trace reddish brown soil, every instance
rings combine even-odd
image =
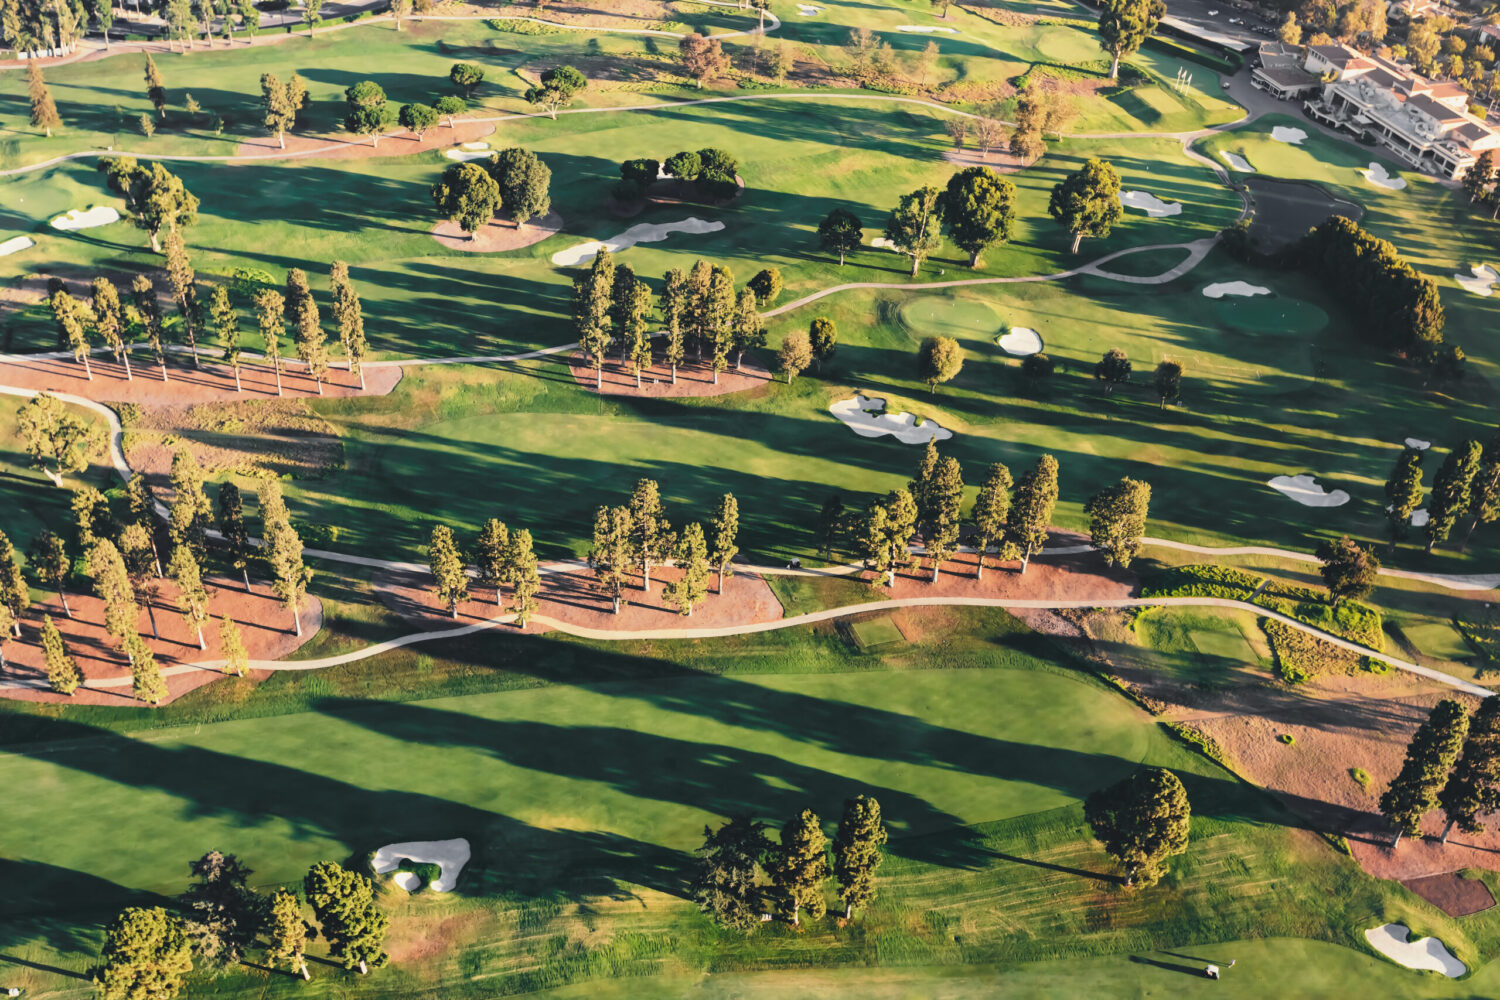
[[[460,229],[457,223],[447,220],[440,221],[431,231],[434,239],[447,248],[466,252],[485,253],[507,252],[531,246],[551,237],[561,230],[563,222],[559,214],[554,211],[517,229],[510,221],[493,220],[472,238]]]
[[[1425,900],[1441,909],[1450,916],[1459,917],[1487,910],[1495,905],[1495,900],[1488,887],[1481,880],[1464,878],[1455,872],[1421,878],[1404,880],[1403,885]]]
[[[1372,876],[1402,880],[1450,873],[1466,867],[1500,869],[1500,815],[1486,817],[1487,833],[1470,836],[1456,830],[1445,847],[1437,841],[1444,825],[1440,810],[1433,813],[1423,827],[1426,839],[1404,838],[1396,851],[1390,850],[1391,830],[1378,811],[1379,797],[1401,766],[1410,737],[1438,701],[1448,696],[1471,700],[1435,683],[1397,671],[1386,675],[1325,675],[1293,688],[1279,683],[1264,669],[1249,664],[1230,673],[1220,686],[1190,684],[1160,671],[1160,665],[1123,634],[1119,616],[1105,612],[1084,617],[1091,653],[1106,660],[1109,669],[1159,709],[1163,718],[1192,727],[1215,739],[1238,774],[1277,795],[1317,830],[1347,838],[1354,857]],[[1352,776],[1356,767],[1369,775],[1365,786]]]
[[[782,607],[762,577],[741,573],[726,579],[724,594],[717,594],[712,580],[708,598],[697,607],[690,619],[662,603],[662,584],[679,577],[676,568],[653,568],[651,593],[643,593],[637,576],[624,592],[626,603],[618,616],[612,613],[610,600],[597,586],[593,574],[581,566],[566,572],[544,575],[538,615],[587,628],[625,631],[673,627],[706,628],[777,620],[783,617]],[[430,578],[425,575],[393,574],[378,576],[374,585],[385,604],[419,627],[437,630],[488,620],[498,614],[493,588],[471,582],[471,598],[459,604],[457,621],[432,596]],[[546,626],[534,622],[527,628],[537,632],[548,631]]]
[[[628,366],[620,364],[617,355],[603,367],[603,395],[665,397],[700,397],[725,395],[767,385],[774,377],[752,354],[746,353],[742,370],[737,370],[732,366],[719,374],[718,383],[714,383],[712,370],[707,364],[691,361],[678,368],[676,385],[672,381],[670,366],[659,364],[642,371],[641,388],[637,388],[635,375]],[[588,391],[597,391],[598,380],[592,361],[585,353],[577,352],[567,358],[573,378]]]
[[[409,155],[430,150],[441,150],[460,143],[476,141],[493,133],[496,124],[458,119],[451,128],[442,123],[426,132],[420,141],[414,134],[406,132],[381,136],[373,147],[369,138],[339,135],[286,134],[284,151],[274,136],[259,137],[242,142],[234,152],[236,157],[265,157],[272,154],[287,155],[300,154],[300,158],[358,159]]]
[[[153,640],[149,614],[142,606],[136,624],[164,672],[173,666],[217,659],[222,655],[218,640],[219,619],[228,614],[238,623],[251,660],[281,659],[293,652],[320,630],[322,618],[321,602],[309,594],[300,608],[304,635],[296,637],[290,616],[265,582],[252,579],[252,591],[247,594],[238,580],[213,578],[207,581],[213,618],[203,631],[208,648],[200,650],[195,632],[188,627],[176,609],[176,586],[169,580],[158,581],[160,590],[151,602],[160,636]],[[7,666],[0,680],[46,683],[39,635],[43,615],[50,615],[89,684],[112,678],[130,678],[129,665],[116,643],[103,629],[103,602],[90,594],[68,593],[73,619],[67,618],[55,593],[33,607],[23,619],[22,638],[5,644]],[[128,682],[122,686],[82,687],[71,697],[31,688],[2,688],[0,695],[22,700],[72,704],[130,705],[135,703]],[[215,670],[195,670],[167,677],[169,701],[192,689],[224,676]]]
[[[931,562],[924,560],[921,567],[913,565],[899,570],[894,588],[878,588],[886,597],[900,599],[940,596],[953,596],[1066,601],[1073,600],[1122,598],[1132,595],[1135,577],[1128,571],[1108,569],[1094,554],[1033,558],[1023,576],[1019,561],[998,564],[992,554],[987,560],[983,577],[976,579],[977,555],[964,553],[944,563],[936,581],[932,581]],[[1073,544],[1076,539],[1068,536],[1054,536],[1050,544],[1057,546]],[[874,574],[866,573],[865,578],[874,580]]]
[[[1000,174],[1016,172],[1026,168],[1036,161],[1023,159],[1000,149],[993,149],[986,155],[980,150],[965,148],[963,149],[950,149],[944,153],[944,160],[958,167],[963,168],[975,166],[985,166]]]
[[[161,367],[146,355],[135,351],[130,361],[133,378],[126,380],[124,366],[105,354],[90,357],[94,380],[88,381],[83,366],[70,359],[29,358],[0,364],[0,384],[83,396],[92,399],[133,403],[144,406],[170,406],[216,401],[240,401],[277,396],[275,377],[270,367],[255,362],[241,365],[242,392],[236,392],[232,368],[207,361],[207,350],[201,367],[193,368],[190,356],[168,356],[166,383],[161,380]],[[394,366],[365,369],[366,390],[360,390],[358,377],[350,374],[340,362],[331,367],[322,394],[330,398],[360,395],[386,395],[400,382],[402,369]],[[317,386],[298,361],[283,364],[281,379],[284,397],[317,397]]]

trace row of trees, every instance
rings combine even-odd
[[[1311,230],[1301,246],[1305,264],[1350,304],[1379,344],[1420,362],[1442,366],[1461,366],[1464,354],[1456,345],[1444,345],[1445,315],[1435,280],[1413,269],[1391,242],[1372,236],[1353,221],[1335,214]]]
[[[856,546],[869,570],[885,575],[886,586],[894,586],[897,567],[907,561],[917,538],[923,543],[917,564],[924,558],[931,561],[931,580],[937,581],[941,564],[957,554],[965,525],[962,515],[964,480],[958,460],[939,455],[935,442],[929,443],[908,486],[871,501],[855,525]],[[1059,493],[1059,465],[1052,455],[1043,455],[1017,482],[1005,464],[993,464],[987,469],[967,522],[977,554],[976,578],[982,578],[987,557],[993,549],[1001,562],[1021,559],[1020,572],[1025,573],[1031,556],[1045,544]],[[1093,544],[1110,566],[1128,566],[1140,550],[1151,498],[1149,484],[1126,477],[1094,494],[1085,504]]]
[[[320,312],[304,270],[290,269],[282,292],[259,280],[211,284],[205,297],[178,229],[169,230],[166,243],[167,274],[178,316],[174,321],[163,316],[157,291],[150,277],[143,274],[134,277],[127,302],[108,277],[93,278],[88,302],[60,288],[49,297],[60,345],[70,347],[92,381],[90,356],[96,344],[108,349],[124,367],[128,381],[134,378],[129,359],[132,345],[143,340],[155,355],[162,381],[169,381],[165,345],[174,326],[199,367],[198,332],[213,329],[222,349],[222,359],[234,372],[237,391],[241,391],[240,305],[252,305],[268,362],[275,372],[278,395],[282,394],[282,341],[291,323],[296,354],[321,393],[331,364]],[[357,375],[364,388],[363,360],[367,351],[361,302],[344,261],[334,261],[329,272],[334,318],[348,371]],[[75,471],[81,464],[59,471]]]
[[[439,213],[473,238],[498,213],[508,214],[517,230],[535,217],[544,216],[551,210],[550,193],[551,169],[533,153],[518,146],[490,155],[483,166],[473,161],[451,164],[432,188],[431,195]]]
[[[742,365],[744,352],[764,346],[766,337],[759,309],[780,294],[782,281],[778,269],[763,269],[736,293],[733,274],[728,268],[699,259],[689,273],[674,268],[665,274],[657,300],[664,343],[664,360],[671,368],[674,385],[689,342],[700,360],[707,349],[715,385],[734,352],[736,369]],[[588,271],[573,280],[573,308],[581,348],[594,362],[597,384],[602,388],[602,368],[611,346],[618,345],[622,364],[629,363],[639,386],[642,372],[654,365],[651,289],[628,264],[617,264],[608,248],[599,249]]]
[[[724,201],[734,196],[738,189],[738,161],[733,155],[719,148],[709,147],[695,151],[679,151],[662,162],[647,157],[622,161],[620,168],[621,179],[612,191],[617,201],[628,204],[642,200],[652,185],[658,181],[663,173],[677,181],[680,193],[690,192],[696,197],[709,202]]]
[[[638,568],[643,592],[650,593],[652,568],[672,562],[681,572],[679,578],[663,586],[663,602],[688,617],[708,597],[710,576],[717,572],[717,591],[722,594],[725,578],[733,573],[732,563],[738,552],[739,508],[733,494],[723,495],[707,529],[699,522],[688,523],[679,533],[673,530],[657,481],[641,478],[624,505],[597,507],[588,562],[617,615],[626,601],[625,588]]]
[[[249,950],[260,945],[269,964],[310,980],[305,954],[308,941],[321,932],[331,954],[349,970],[358,969],[363,974],[388,962],[383,947],[390,920],[377,904],[370,877],[327,860],[311,866],[301,887],[317,924],[306,920],[303,899],[295,889],[279,888],[264,896],[247,885],[253,872],[233,855],[212,851],[190,864],[195,880],[171,907],[127,907],[107,927],[99,964],[91,976],[103,1000],[173,1000],[196,963],[218,972],[238,964]]]
[[[983,251],[1010,241],[1016,218],[1016,190],[1014,184],[985,167],[975,166],[956,172],[943,190],[929,185],[903,196],[886,221],[884,238],[894,250],[911,258],[911,276],[916,276],[922,262],[939,248],[944,229],[954,244],[969,254],[969,267],[979,267]],[[1048,211],[1073,236],[1072,251],[1076,253],[1083,237],[1105,238],[1122,215],[1119,175],[1110,164],[1092,158],[1053,188]],[[823,250],[839,254],[840,264],[863,244],[863,226],[858,217],[846,209],[836,208],[819,224],[818,237]]]
[[[1460,548],[1461,552],[1478,526],[1500,520],[1500,430],[1485,445],[1475,439],[1466,440],[1449,452],[1435,476],[1427,502],[1428,519],[1423,528],[1428,553],[1440,542],[1446,541],[1467,516],[1469,520]],[[1423,451],[1408,446],[1398,457],[1385,487],[1391,552],[1408,535],[1412,514],[1421,507],[1423,499]]]
[[[835,835],[830,842],[819,815],[805,808],[785,822],[779,833],[779,843],[771,841],[765,824],[745,815],[733,817],[717,829],[705,827],[705,839],[689,883],[689,893],[702,911],[723,927],[746,931],[770,917],[768,910],[780,909],[792,925],[799,926],[803,910],[816,920],[826,914],[829,885],[836,880],[845,920],[851,919],[855,907],[868,905],[876,896],[876,877],[888,836],[877,799],[864,795],[847,800]]]
[[[1397,830],[1391,846],[1396,847],[1404,833],[1419,837],[1424,816],[1441,807],[1447,820],[1441,839],[1445,844],[1454,826],[1470,834],[1484,832],[1482,817],[1500,807],[1500,698],[1485,698],[1472,716],[1462,704],[1452,699],[1438,703],[1410,740],[1402,767],[1380,798],[1380,810]]]
[[[503,606],[505,590],[509,586],[511,593],[510,609],[522,629],[536,610],[540,579],[531,531],[524,529],[511,531],[504,522],[492,517],[484,523],[473,546],[472,569],[479,580],[495,589],[497,606]],[[429,545],[429,566],[434,582],[434,593],[440,601],[448,606],[452,617],[456,618],[458,603],[469,597],[470,561],[460,548],[450,527],[439,525],[432,529]]]
[[[164,578],[173,581],[182,618],[197,634],[200,648],[206,648],[204,630],[212,620],[203,574],[212,537],[225,564],[240,574],[249,592],[249,564],[256,552],[249,539],[240,490],[231,482],[219,486],[216,511],[207,498],[204,472],[188,450],[177,451],[170,473],[171,502],[164,511],[140,472],[126,484],[124,510],[118,513],[104,495],[90,486],[75,492],[72,501],[75,543],[93,590],[103,603],[104,626],[130,663],[135,698],[156,705],[168,694],[151,649],[138,632],[139,609],[144,605],[155,639],[159,636],[154,605]],[[302,634],[298,609],[312,574],[302,559],[303,545],[286,508],[279,481],[268,476],[258,486],[263,542],[258,550],[271,578],[273,590],[291,614],[297,635]],[[65,596],[75,568],[66,542],[48,529],[34,537],[26,562],[40,583],[57,592],[66,616],[73,617]],[[0,533],[0,624],[5,625],[0,641],[21,635],[20,621],[31,603],[30,591],[9,540]],[[44,617],[41,636],[49,683],[58,693],[71,694],[82,682],[76,664],[50,618]],[[218,634],[226,672],[242,675],[249,660],[237,622],[221,617]],[[162,552],[171,553],[164,566]]]

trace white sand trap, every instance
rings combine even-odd
[[[1166,202],[1147,192],[1135,191],[1128,191],[1120,194],[1120,202],[1126,207],[1143,210],[1150,218],[1173,216],[1181,213],[1182,207],[1181,203]]]
[[[1314,476],[1304,474],[1295,476],[1277,476],[1268,481],[1267,485],[1301,504],[1311,507],[1330,507],[1341,506],[1349,502],[1350,496],[1346,491],[1336,489],[1330,492],[1317,482]]]
[[[449,149],[444,151],[444,156],[452,161],[464,162],[488,158],[491,154],[489,150],[479,151],[474,151],[459,149]]]
[[[1411,448],[1418,450],[1426,450],[1430,448],[1431,442],[1425,440],[1417,439],[1413,437],[1406,437],[1404,441],[1405,446]]]
[[[939,426],[934,420],[926,419],[920,427],[915,424],[916,416],[910,413],[886,414],[884,398],[868,398],[859,394],[851,398],[830,404],[829,411],[853,430],[858,436],[872,438],[890,434],[905,444],[925,444],[931,441],[947,440],[953,436],[952,432]]]
[[[59,230],[70,231],[95,228],[111,224],[120,220],[120,213],[112,207],[104,206],[95,206],[85,210],[73,209],[64,214],[54,218],[49,222],[52,227]]]
[[[1272,139],[1279,142],[1294,144],[1299,144],[1307,138],[1307,133],[1301,128],[1281,126],[1274,126],[1271,135]]]
[[[430,888],[436,892],[447,892],[453,889],[463,868],[471,858],[470,843],[464,838],[442,841],[408,842],[387,845],[376,851],[372,859],[372,868],[378,874],[385,874],[397,870],[400,861],[404,859],[420,864],[426,863],[440,865],[441,877],[431,883]],[[397,878],[403,888],[409,888]]]
[[[897,30],[903,32],[929,34],[934,33],[955,34],[959,34],[958,29],[950,27],[936,26],[922,26],[905,25],[898,26]]]
[[[873,248],[882,248],[891,250],[893,252],[900,252],[893,241],[884,237],[875,237],[869,245]]]
[[[1467,972],[1466,966],[1452,955],[1443,943],[1431,936],[1409,942],[1410,930],[1406,925],[1391,923],[1365,931],[1366,939],[1374,949],[1398,964],[1411,969],[1438,972],[1449,978],[1458,978]]]
[[[1425,508],[1416,510],[1412,514],[1410,520],[1411,525],[1415,527],[1423,527],[1429,522],[1430,517],[1429,511]]]
[[[1220,155],[1231,168],[1240,172],[1256,172],[1255,168],[1246,160],[1238,154],[1225,151],[1221,151]]]
[[[409,893],[417,890],[421,885],[420,877],[412,871],[399,870],[392,875],[393,883]]]
[[[1390,190],[1401,190],[1407,187],[1407,181],[1403,178],[1389,174],[1385,167],[1377,161],[1371,161],[1368,168],[1360,171],[1368,182],[1377,186]]]
[[[1043,341],[1037,332],[1029,328],[1021,327],[1015,327],[999,339],[998,343],[1002,350],[1013,356],[1027,356],[1037,354],[1043,350]]]
[[[7,256],[29,248],[35,245],[35,241],[27,236],[17,236],[0,243],[0,256]]]
[[[804,4],[798,4],[798,12],[801,17],[813,17],[820,16],[823,12],[823,8],[812,5]]]
[[[662,241],[675,232],[696,235],[721,231],[726,227],[722,221],[707,222],[696,218],[689,218],[678,222],[639,224],[605,242],[593,241],[563,250],[553,255],[552,264],[567,267],[591,262],[601,249],[607,249],[612,253],[617,253],[640,243],[652,243]]]
[[[1471,276],[1457,274],[1453,275],[1455,281],[1466,290],[1474,294],[1486,297],[1493,295],[1492,285],[1500,280],[1500,275],[1489,265],[1481,264],[1471,266]]]
[[[460,145],[461,149],[469,151],[490,150],[490,143],[482,141],[477,141],[473,142],[465,142]]]
[[[1263,286],[1253,285],[1244,281],[1237,280],[1230,282],[1212,283],[1204,288],[1201,293],[1206,297],[1218,299],[1228,296],[1246,297],[1269,294],[1271,290]]]

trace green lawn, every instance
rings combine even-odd
[[[1452,624],[1445,622],[1434,622],[1402,628],[1404,633],[1412,644],[1424,655],[1435,659],[1449,661],[1464,661],[1474,659],[1476,655],[1474,650]]]
[[[189,859],[211,847],[240,854],[262,888],[295,878],[312,859],[356,857],[391,840],[468,836],[476,856],[453,897],[388,895],[395,965],[359,983],[361,995],[489,996],[624,975],[878,965],[879,980],[956,975],[966,966],[1139,953],[1255,936],[1305,937],[1353,946],[1357,929],[1396,917],[1443,936],[1465,959],[1483,952],[1497,931],[1490,916],[1457,925],[1392,885],[1366,878],[1265,797],[1171,742],[1151,720],[1111,690],[1070,669],[1068,655],[1000,613],[959,611],[927,631],[937,637],[868,658],[824,628],[717,642],[624,647],[498,635],[397,655],[398,674],[364,673],[365,698],[353,670],[283,678],[303,693],[289,702],[281,676],[257,690],[232,682],[216,696],[240,720],[129,731],[93,725],[98,710],[24,711],[6,731],[28,740],[0,758],[0,781],[31,793],[12,800],[0,846],[9,891],[0,906],[0,953],[22,963],[9,973],[40,996],[77,996],[67,976],[89,963],[101,920],[117,906],[179,892]],[[682,870],[705,822],[743,808],[774,822],[809,804],[828,818],[857,790],[878,795],[894,835],[877,904],[848,929],[810,920],[800,935],[776,924],[746,938],[715,933],[679,898]],[[1195,814],[1193,844],[1160,888],[1126,896],[1109,883],[1110,865],[1085,832],[1078,800],[1143,761],[1172,767],[1187,783]],[[340,996],[348,979],[319,963],[310,987],[251,969],[197,985],[193,995]],[[424,701],[421,685],[490,663],[532,686]],[[166,711],[182,724],[215,688],[207,688]],[[152,724],[145,710],[111,715]]]

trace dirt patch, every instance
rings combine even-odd
[[[0,384],[30,389],[68,393],[103,401],[132,403],[147,408],[213,402],[318,397],[318,386],[299,361],[284,362],[281,377],[282,395],[278,397],[275,374],[268,365],[243,362],[240,371],[241,391],[237,391],[232,368],[209,360],[212,351],[201,347],[202,363],[196,368],[188,355],[168,355],[167,366],[168,381],[162,382],[160,366],[146,354],[138,351],[131,354],[131,378],[127,380],[125,367],[109,355],[93,355],[90,362],[94,378],[90,382],[82,365],[69,358],[63,359],[20,356],[0,364]],[[365,367],[365,390],[360,388],[359,379],[339,362],[331,366],[321,389],[327,398],[389,394],[400,381],[402,370],[397,366]]]
[[[144,273],[152,279],[164,312],[168,312],[175,307],[169,294],[165,270],[124,271],[111,269],[91,270],[65,268],[28,274],[0,290],[0,317],[44,303],[48,296],[48,282],[55,278],[63,283],[65,290],[76,297],[86,301],[91,297],[90,284],[95,277],[106,277],[123,292],[127,293],[136,274]]]
[[[472,238],[460,229],[457,223],[447,220],[440,221],[432,230],[433,238],[446,248],[467,252],[482,253],[506,252],[532,246],[557,234],[562,229],[563,219],[556,211],[520,227],[498,220],[492,220]]]
[[[967,149],[950,149],[943,154],[946,161],[960,168],[984,166],[999,174],[1014,173],[1031,166],[1039,157],[1028,160],[999,149],[993,149],[986,155],[979,150]]]
[[[1473,836],[1456,831],[1445,846],[1438,842],[1445,820],[1438,810],[1422,825],[1425,838],[1404,838],[1396,851],[1390,848],[1392,830],[1378,811],[1378,798],[1401,767],[1411,735],[1442,698],[1470,699],[1438,684],[1399,671],[1384,675],[1323,675],[1296,686],[1282,685],[1257,663],[1228,672],[1220,685],[1198,684],[1163,671],[1160,663],[1134,639],[1127,614],[1098,611],[1079,616],[1092,654],[1167,720],[1192,728],[1214,739],[1237,774],[1277,795],[1318,831],[1347,838],[1353,857],[1373,876],[1402,880],[1450,873],[1466,867],[1500,869],[1500,815],[1485,817],[1487,832]]]
[[[987,559],[983,577],[976,579],[977,557],[975,553],[963,553],[943,564],[936,580],[932,580],[930,563],[905,567],[898,572],[894,588],[880,588],[885,596],[898,599],[940,596],[962,596],[1062,601],[1125,598],[1133,593],[1136,581],[1132,572],[1107,568],[1096,554],[1088,553],[1066,556],[1033,558],[1024,574],[1020,572],[1020,560],[999,564],[992,555]],[[1079,540],[1076,536],[1054,535],[1050,544],[1065,547]]]
[[[290,474],[300,479],[314,478],[344,467],[344,445],[330,423],[311,411],[304,400],[270,400],[261,402],[218,403],[144,410],[130,422],[125,435],[126,458],[132,468],[145,473],[154,485],[164,485],[175,450],[184,444],[208,473],[230,472],[250,476],[266,471],[278,476]]]
[[[233,155],[239,158],[272,158],[278,156],[325,159],[359,159],[410,155],[431,150],[441,150],[460,143],[477,141],[495,132],[495,123],[456,119],[452,127],[442,123],[428,130],[421,139],[409,132],[382,135],[374,146],[369,138],[335,134],[315,135],[286,133],[284,150],[273,135],[258,137],[241,142]]]
[[[641,386],[637,389],[635,373],[616,359],[603,366],[603,394],[670,398],[719,396],[765,386],[775,378],[752,354],[747,352],[742,369],[730,368],[720,373],[715,385],[710,365],[693,361],[679,367],[675,386],[669,365],[659,364],[642,371]],[[579,351],[566,359],[575,380],[588,391],[597,391],[598,380],[591,358]]]
[[[661,597],[664,583],[677,579],[680,571],[670,567],[653,568],[650,593],[641,590],[639,575],[630,582],[624,595],[627,602],[619,615],[613,615],[609,598],[598,588],[594,575],[581,565],[560,567],[561,571],[544,575],[538,614],[580,627],[623,631],[668,628],[709,628],[778,620],[783,617],[782,607],[762,577],[741,573],[726,579],[724,594],[715,593],[715,583],[711,581],[709,595],[690,618],[665,605]],[[459,604],[457,620],[432,596],[430,576],[386,572],[377,577],[373,586],[386,605],[420,628],[438,630],[489,620],[499,613],[492,588],[471,581],[471,599]],[[549,630],[547,626],[534,622],[527,628],[538,633]]]
[[[128,662],[115,641],[103,630],[103,603],[91,594],[68,593],[73,619],[67,618],[55,593],[31,608],[23,618],[22,639],[6,642],[6,665],[0,680],[40,685],[36,688],[2,688],[0,696],[61,704],[93,704],[117,706],[139,704],[131,697]],[[221,658],[218,636],[219,619],[227,615],[240,624],[243,640],[252,661],[286,658],[321,628],[322,608],[318,599],[308,594],[300,608],[304,635],[296,637],[290,615],[266,582],[252,579],[252,591],[246,594],[239,580],[212,578],[206,580],[212,619],[203,631],[208,648],[200,649],[195,634],[176,609],[177,588],[168,578],[156,582],[158,590],[150,602],[160,635],[153,639],[149,612],[142,606],[136,625],[166,676],[171,700],[192,689],[226,676],[216,670],[190,670],[172,674],[173,667]],[[50,615],[84,676],[86,685],[70,697],[46,691],[44,663],[39,637],[42,615]]]
[[[1455,872],[1421,878],[1404,880],[1402,884],[1423,899],[1441,909],[1450,916],[1459,917],[1487,910],[1495,905],[1495,900],[1488,886],[1480,880],[1465,878]]]

